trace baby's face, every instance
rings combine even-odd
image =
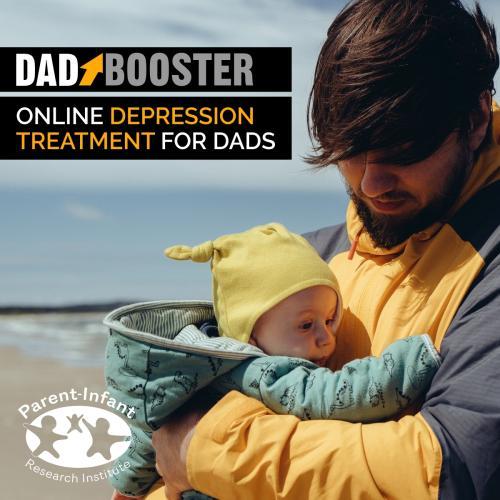
[[[333,326],[337,305],[337,295],[332,289],[326,286],[314,286],[293,294],[282,301],[261,316],[257,321],[252,332],[250,343],[256,345],[269,355],[282,355],[305,358],[323,367],[336,348],[336,340]]]

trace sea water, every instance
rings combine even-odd
[[[14,347],[20,350],[25,355],[57,360],[71,366],[103,366],[105,345],[107,340],[107,329],[102,323],[103,313],[47,313],[43,314],[0,315],[0,347]]]
[[[338,223],[344,219],[347,199],[344,194],[332,192],[212,191],[86,192],[51,192],[20,190],[0,191],[0,312],[2,306],[62,306],[116,301],[129,303],[147,300],[178,299],[210,299],[210,272],[208,264],[173,261],[164,257],[163,248],[175,244],[194,245],[226,233],[241,231],[258,224],[280,222],[299,233]],[[79,365],[101,365],[107,330],[100,324],[105,313],[53,313],[28,315],[0,315],[0,345],[14,345],[33,355],[48,356]]]

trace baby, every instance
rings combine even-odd
[[[165,252],[168,257],[179,260],[192,260],[198,262],[211,261],[213,300],[219,335],[250,343],[260,348],[267,354],[299,357],[323,366],[335,349],[334,333],[340,323],[342,308],[338,283],[327,263],[323,261],[312,246],[301,236],[290,232],[281,224],[273,223],[263,226],[258,226],[242,233],[226,235],[193,248],[182,246],[169,247]]]
[[[411,337],[391,344],[379,358],[370,357],[352,361],[337,372],[324,368],[334,353],[336,345],[336,335],[342,316],[342,302],[338,283],[330,268],[304,238],[287,230],[284,226],[275,223],[256,227],[242,233],[227,235],[195,247],[177,246],[168,248],[165,253],[169,258],[202,262],[211,261],[213,304],[219,336],[238,341],[246,349],[250,343],[260,353],[221,372],[211,382],[211,386],[223,393],[236,389],[260,400],[277,413],[292,414],[304,419],[317,418],[369,422],[393,417],[407,407],[426,390],[440,362],[439,355],[426,335]],[[117,481],[116,487],[130,496],[134,492],[130,485],[122,485]],[[194,492],[190,498],[208,498]],[[124,498],[116,490],[114,499]],[[182,341],[182,332],[175,338]],[[187,358],[185,364],[195,363]]]

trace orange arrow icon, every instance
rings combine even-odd
[[[100,54],[83,65],[80,68],[85,70],[85,73],[82,78],[79,84],[81,86],[91,86],[98,73],[103,73],[103,53]]]

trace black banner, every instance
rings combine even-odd
[[[109,92],[125,91],[160,92],[214,91],[225,92],[291,92],[291,48],[230,48],[226,47],[208,48],[151,48],[50,48],[2,47],[0,51],[2,63],[2,77],[0,83],[0,91],[61,92],[67,91],[76,92],[102,91]]]
[[[3,129],[0,141],[0,159],[221,159],[291,159],[291,97],[10,97],[0,98],[3,114]]]

